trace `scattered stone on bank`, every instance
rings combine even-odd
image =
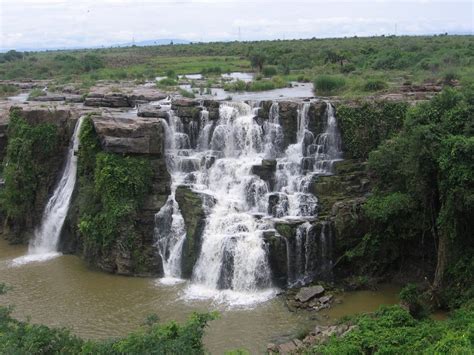
[[[298,290],[288,290],[286,293],[286,304],[290,311],[296,311],[300,309],[311,311],[318,311],[329,308],[334,300],[334,296],[331,294],[327,294],[323,286],[319,285],[314,286],[304,287]]]
[[[340,325],[331,325],[327,326],[319,325],[314,328],[303,340],[298,339],[294,339],[288,342],[278,345],[271,343],[267,345],[267,351],[271,354],[286,354],[299,353],[303,350],[309,347],[325,343],[330,337],[334,335],[338,337],[342,337],[352,331],[357,326],[346,324]]]
[[[305,287],[300,289],[300,290],[295,297],[296,300],[301,302],[305,302],[309,301],[315,297],[321,295],[325,292],[325,288],[320,285],[316,285],[318,286]]]

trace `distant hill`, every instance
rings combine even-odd
[[[83,45],[85,46],[62,47],[26,47],[8,48],[4,48],[0,47],[0,53],[5,52],[12,49],[19,51],[37,51],[60,50],[65,50],[88,49],[100,48],[117,47],[126,47],[134,45],[139,46],[167,45],[173,42],[173,44],[190,44],[191,42],[187,40],[179,39],[158,39],[154,40],[148,40],[132,42],[124,43],[116,43],[98,46],[91,46]]]
[[[129,46],[133,45],[140,46],[144,46],[163,45],[167,45],[171,43],[176,44],[190,44],[191,42],[187,40],[177,39],[158,39],[154,40],[149,40],[132,42],[120,44],[118,44],[118,46]]]

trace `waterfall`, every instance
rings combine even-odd
[[[334,162],[342,159],[341,140],[334,111],[334,107],[328,102],[326,111],[327,119],[325,131],[316,137],[315,142],[316,150],[315,159],[315,171],[320,174],[325,174],[332,173]]]
[[[156,242],[163,264],[164,278],[160,281],[165,284],[172,284],[180,282],[181,272],[181,251],[186,235],[185,224],[177,203],[175,199],[175,192],[176,188],[174,187],[170,196],[165,204],[155,216],[155,236]]]
[[[172,177],[172,192],[167,202],[155,216],[155,232],[156,244],[163,263],[165,282],[175,282],[181,275],[181,263],[183,243],[186,237],[184,221],[174,196],[177,186],[186,185],[195,192],[211,197],[216,202],[205,208],[207,215],[201,239],[201,251],[195,264],[190,285],[185,289],[185,298],[211,298],[217,301],[240,305],[265,300],[275,294],[271,280],[271,275],[264,235],[275,232],[274,220],[301,221],[295,237],[287,243],[289,284],[310,280],[326,261],[320,259],[330,257],[330,237],[326,230],[315,229],[314,221],[317,216],[318,199],[308,190],[315,175],[330,173],[332,162],[341,158],[339,136],[333,107],[328,103],[324,131],[315,138],[309,129],[310,121],[310,103],[301,103],[298,109],[296,143],[289,146],[284,151],[284,133],[281,126],[279,105],[276,101],[270,106],[268,119],[262,122],[258,116],[259,105],[234,102],[227,102],[220,105],[218,118],[210,120],[207,109],[202,108],[199,119],[193,122],[183,121],[170,109],[168,119],[162,121],[166,136],[166,157],[168,169]],[[255,166],[262,166],[264,160],[276,163],[275,182],[271,184],[252,172]]]
[[[63,225],[68,212],[71,199],[74,189],[76,180],[77,164],[77,158],[76,154],[79,144],[79,135],[83,117],[80,117],[76,124],[66,158],[66,163],[61,178],[55,188],[53,194],[49,200],[43,212],[41,223],[34,233],[34,238],[31,240],[28,251],[28,255],[15,259],[13,264],[20,264],[32,261],[39,261],[49,259],[59,255],[57,248]]]
[[[296,228],[295,242],[290,243],[288,253],[288,281],[291,286],[303,285],[317,277],[320,279],[326,279],[331,276],[332,268],[332,257],[333,249],[332,244],[333,240],[332,235],[332,230],[330,222],[325,221],[314,225],[308,222],[304,222]]]

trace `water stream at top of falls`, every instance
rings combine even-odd
[[[57,250],[60,236],[69,207],[76,181],[77,165],[77,158],[76,153],[78,149],[80,128],[84,117],[80,117],[76,124],[69,148],[67,153],[65,165],[60,179],[55,188],[53,193],[44,209],[40,226],[34,232],[34,237],[30,242],[28,250],[28,255],[18,258],[13,261],[14,266],[34,261],[43,261],[60,255]]]
[[[181,249],[186,236],[184,221],[175,198],[176,187],[184,184],[203,196],[211,196],[214,203],[205,207],[207,218],[202,237],[201,252],[195,265],[191,282],[185,293],[186,298],[212,298],[226,303],[240,305],[266,300],[274,295],[276,291],[273,287],[264,238],[265,232],[274,232],[274,220],[279,219],[313,220],[317,214],[317,198],[307,191],[314,175],[330,173],[333,161],[341,158],[339,136],[332,106],[327,104],[327,121],[325,131],[315,138],[308,128],[309,103],[301,104],[298,111],[297,143],[283,150],[283,132],[280,123],[278,102],[272,103],[267,120],[260,124],[256,118],[258,107],[239,102],[221,103],[218,120],[210,120],[207,110],[202,110],[199,122],[185,126],[180,118],[170,111],[167,122],[163,120],[166,137],[166,153],[168,169],[172,177],[172,192],[166,204],[156,215],[155,235],[158,249],[163,261],[164,283],[173,282],[181,276]],[[261,165],[263,159],[276,159],[275,187],[270,185],[252,172],[252,167]],[[269,198],[271,194],[278,194],[278,202],[270,214],[269,209]],[[327,162],[318,165],[319,160]]]

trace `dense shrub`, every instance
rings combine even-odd
[[[178,82],[174,79],[169,78],[165,78],[158,81],[157,86],[160,87],[164,87],[177,86],[178,84]]]
[[[144,158],[130,157],[101,151],[100,146],[91,118],[87,117],[84,121],[81,128],[78,166],[79,182],[78,204],[79,208],[79,230],[83,239],[84,249],[84,254],[93,261],[96,257],[109,253],[112,247],[119,243],[122,249],[131,251],[139,247],[139,243],[134,239],[137,235],[137,214],[147,193],[152,185],[152,170],[150,161]]]
[[[455,307],[469,299],[474,293],[474,275],[472,271],[474,248],[474,241],[471,236],[474,225],[474,140],[472,136],[472,116],[474,100],[470,90],[459,91],[447,89],[427,103],[421,104],[407,111],[403,126],[398,134],[392,136],[369,154],[369,169],[374,179],[374,192],[363,208],[368,221],[369,231],[358,245],[347,254],[351,257],[358,257],[362,264],[376,270],[387,268],[401,268],[409,253],[427,256],[423,264],[428,269],[424,272],[432,275],[434,281],[432,291],[434,299],[439,305]],[[357,130],[357,124],[352,128],[358,133],[353,139],[350,135],[345,143],[355,148],[363,135]],[[346,117],[358,117],[342,115],[341,125],[347,129]],[[363,123],[363,128],[372,129],[373,124]],[[344,114],[355,111],[341,109]]]
[[[316,94],[321,95],[333,95],[339,91],[345,86],[345,82],[344,78],[336,76],[324,75],[318,75],[314,81],[314,89]]]
[[[267,66],[263,68],[262,74],[266,77],[271,77],[277,74],[277,69],[275,67],[271,66]]]
[[[344,337],[331,337],[326,344],[313,347],[308,353],[323,354],[471,354],[474,346],[474,339],[472,331],[474,326],[474,307],[472,302],[467,304],[453,315],[450,319],[445,321],[419,320],[414,319],[408,312],[398,306],[381,307],[376,313],[357,316],[349,322],[356,327]]]
[[[18,321],[10,316],[11,309],[4,307],[0,307],[0,353],[5,354],[140,354],[205,354],[203,340],[204,330],[208,322],[216,317],[214,314],[206,314],[194,313],[185,324],[181,325],[174,322],[163,324],[152,322],[140,329],[121,339],[102,341],[87,341],[71,334],[69,330],[49,328],[43,325],[39,325]]]
[[[57,127],[51,124],[46,124],[30,125],[23,119],[18,111],[15,110],[10,113],[10,120],[8,128],[8,143],[6,156],[4,161],[3,174],[5,182],[5,187],[1,192],[1,208],[8,218],[22,220],[29,217],[33,212],[37,192],[42,183],[44,183],[44,177],[50,174],[50,162],[55,160],[59,143],[59,138]]]
[[[364,91],[379,91],[385,89],[387,86],[386,82],[376,79],[371,79],[366,81],[363,87]]]
[[[350,106],[342,105],[337,108],[337,112],[344,148],[345,156],[352,158],[361,158],[366,159],[369,153],[373,150],[383,141],[392,136],[401,129],[406,112],[408,107],[406,103],[383,102],[367,103],[367,102],[357,106]]]

